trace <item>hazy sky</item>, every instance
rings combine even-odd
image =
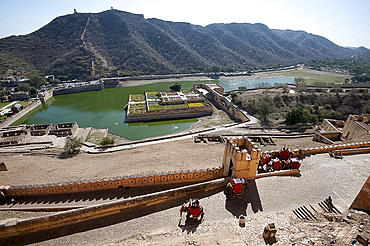
[[[362,46],[370,48],[370,0],[247,0],[231,0],[225,1],[215,0],[115,0],[0,0],[0,38],[12,35],[28,34],[40,28],[58,16],[73,13],[73,8],[80,12],[99,12],[113,8],[137,14],[143,14],[145,18],[156,18],[169,21],[190,23],[204,26],[213,23],[262,23],[273,29],[282,29],[301,30],[326,37],[338,45],[355,47]]]

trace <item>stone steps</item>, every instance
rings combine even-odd
[[[340,205],[334,205],[334,201],[332,202],[332,206],[328,205],[325,201],[322,201],[316,204],[309,204],[309,206],[303,206],[293,210],[293,212],[299,219],[304,220],[316,221],[320,220],[321,215],[328,214],[336,215],[340,215],[344,213],[347,209],[349,204],[345,204],[347,203],[339,200],[340,199],[335,199],[335,203]]]

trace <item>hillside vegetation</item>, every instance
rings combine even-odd
[[[296,93],[288,93],[291,91],[287,88],[271,88],[254,90],[245,92],[234,93],[230,94],[234,102],[249,113],[257,116],[261,119],[263,124],[271,125],[284,124],[306,123],[319,124],[326,118],[342,120],[346,120],[349,114],[357,114],[370,113],[370,98],[368,89],[356,89],[345,92],[339,87],[338,88],[324,89],[308,90],[304,88],[299,89],[298,85]]]
[[[205,27],[184,23],[173,22],[156,19],[145,19],[143,15],[134,14],[117,10],[109,10],[99,13],[78,13],[57,17],[48,24],[36,31],[28,35],[12,36],[0,40],[0,75],[27,75],[36,71],[46,74],[55,74],[60,80],[90,77],[102,77],[110,74],[123,76],[141,74],[160,74],[248,70],[268,66],[279,66],[298,63],[314,59],[337,58],[345,58],[363,51],[355,50],[341,47],[322,37],[301,31],[273,30],[262,24],[233,23],[229,24],[212,24]]]

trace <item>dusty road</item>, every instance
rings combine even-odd
[[[244,228],[248,233],[238,233],[238,228],[231,232],[223,229],[227,225],[235,224],[236,217],[243,213],[252,222],[263,218],[263,222],[274,222],[276,226],[284,227],[288,216],[292,215],[292,210],[301,206],[320,202],[330,195],[341,205],[349,205],[355,197],[370,174],[370,155],[345,156],[342,160],[331,159],[327,153],[306,158],[302,163],[301,170],[302,177],[274,177],[264,178],[249,182],[249,190],[245,192],[243,199],[233,201],[226,201],[224,193],[220,192],[200,198],[206,213],[204,222],[197,227],[185,227],[179,224],[179,207],[182,201],[177,201],[167,207],[159,207],[122,214],[122,216],[109,217],[91,222],[34,235],[35,241],[40,240],[45,240],[34,245],[102,245],[110,243],[125,245],[126,240],[135,235],[147,235],[151,233],[162,235],[161,241],[152,244],[156,245],[163,244],[170,245],[183,244],[192,240],[198,243],[197,245],[214,245],[218,242],[223,242],[228,237],[245,243],[249,234],[248,227]],[[150,238],[146,237],[142,245],[151,245]],[[30,240],[30,237],[17,239],[20,240]],[[172,235],[164,236],[169,231]],[[211,227],[213,234],[208,231]],[[139,243],[135,241],[131,245]]]

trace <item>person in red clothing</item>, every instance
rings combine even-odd
[[[245,180],[242,178],[234,178],[227,184],[226,191],[227,196],[233,195],[231,196],[234,198],[238,196],[241,196],[243,193],[243,184],[245,184]]]
[[[189,219],[200,220],[203,218],[204,214],[203,208],[200,203],[199,199],[189,199],[191,200],[187,200],[186,203],[184,203],[180,209],[180,217],[182,214],[182,212],[186,212],[187,213],[186,218]]]
[[[289,157],[289,150],[287,148],[283,147],[284,148],[280,150],[281,154],[281,159],[283,160],[287,160]]]

